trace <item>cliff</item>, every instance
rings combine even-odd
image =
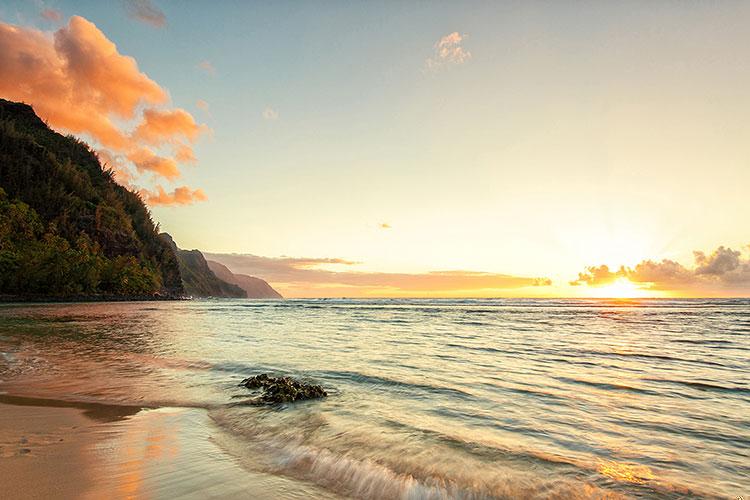
[[[115,182],[112,171],[103,168],[96,154],[88,145],[72,136],[64,136],[52,130],[37,116],[29,105],[0,99],[0,296],[13,299],[83,297],[120,299],[130,297],[178,297],[184,292],[177,259],[172,247],[162,240],[148,210],[138,195]]]
[[[243,289],[247,294],[247,298],[266,299],[282,299],[283,297],[264,280],[259,278],[241,274],[236,274],[224,265],[214,261],[208,260],[207,262],[209,267],[217,277],[229,283],[233,283]]]
[[[178,248],[171,236],[163,232],[160,237],[171,246],[177,257],[182,283],[186,294],[195,297],[218,297],[243,298],[248,295],[241,287],[223,280],[216,276],[209,266],[202,253],[198,250],[185,250]]]

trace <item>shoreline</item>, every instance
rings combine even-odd
[[[219,445],[228,437],[214,425],[205,409],[166,407],[151,409],[95,403],[82,403],[0,394],[0,498],[30,499],[63,498],[89,499],[116,498],[332,498],[336,495],[303,482],[242,467],[243,461]]]
[[[125,302],[154,301],[186,301],[193,299],[185,296],[154,296],[150,295],[136,296],[109,296],[91,295],[69,296],[26,296],[0,295],[0,304],[36,304],[59,303],[109,302]]]

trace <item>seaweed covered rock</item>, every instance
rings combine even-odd
[[[277,404],[326,397],[327,393],[320,385],[310,384],[288,377],[274,377],[267,374],[260,374],[255,376],[244,379],[240,385],[252,390],[262,390],[262,394],[251,401],[255,404]]]

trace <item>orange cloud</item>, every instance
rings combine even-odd
[[[129,16],[139,21],[157,28],[165,27],[166,21],[166,15],[149,0],[126,0],[125,5]]]
[[[171,110],[146,109],[143,113],[143,120],[134,131],[133,138],[153,145],[157,145],[167,142],[174,141],[181,137],[193,143],[205,127],[198,125],[190,113],[182,109],[179,108]]]
[[[105,110],[124,118],[132,118],[139,103],[160,104],[166,102],[168,97],[166,92],[155,82],[139,71],[136,61],[132,57],[120,55],[116,47],[94,24],[79,16],[73,16],[67,25],[54,34],[55,48],[64,62],[67,75],[75,84],[71,90],[72,97],[77,101],[98,103]]]
[[[132,161],[138,173],[151,173],[173,180],[180,175],[178,164],[196,161],[191,146],[207,127],[196,123],[191,114],[181,108],[171,109],[156,108],[168,103],[168,93],[139,69],[135,59],[119,53],[117,47],[91,22],[79,16],[72,16],[67,25],[52,33],[0,22],[0,95],[9,99],[30,103],[38,114],[52,126],[76,134],[88,135],[110,159],[117,178],[128,185],[137,180],[122,164],[123,160]],[[134,122],[138,123],[133,133],[128,130]],[[172,150],[171,156],[163,149]],[[158,154],[150,148],[161,150]]]
[[[136,167],[139,172],[151,172],[169,179],[174,179],[180,176],[180,172],[175,160],[171,158],[161,157],[148,148],[142,148],[129,153],[127,157]]]
[[[139,193],[144,201],[151,206],[162,205],[186,205],[194,203],[197,201],[204,201],[208,198],[201,189],[197,189],[193,190],[186,186],[177,187],[170,193],[166,192],[162,186],[158,186],[155,192],[144,189],[140,189]]]
[[[521,277],[493,273],[466,271],[439,271],[424,273],[397,273],[345,271],[332,271],[320,267],[331,264],[341,264],[350,266],[357,263],[341,259],[283,258],[271,258],[245,254],[215,254],[205,253],[206,258],[219,262],[235,272],[261,277],[285,292],[285,296],[331,296],[333,290],[344,291],[339,295],[354,296],[391,296],[458,295],[490,296],[500,294],[504,291],[528,287],[551,286],[550,279]]]
[[[176,148],[175,154],[175,158],[178,162],[183,163],[193,163],[197,161],[193,151],[189,146],[181,145]]]
[[[32,103],[36,112],[54,126],[64,128],[75,133],[87,132],[102,144],[119,149],[123,148],[127,142],[127,137],[117,129],[108,117],[112,110],[103,102],[90,93],[88,99],[79,100],[74,90],[78,88],[90,89],[90,85],[78,81],[79,73],[69,71],[67,61],[63,55],[57,51],[55,40],[50,35],[34,29],[22,28],[0,22],[0,93],[10,99]],[[63,40],[69,32],[66,27],[59,31]],[[71,20],[71,25],[78,21]]]
[[[202,99],[200,99],[196,101],[196,107],[203,111],[209,112],[209,103]]]

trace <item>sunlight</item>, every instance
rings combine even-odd
[[[611,284],[599,287],[590,287],[587,291],[587,296],[594,298],[637,298],[652,297],[656,295],[653,291],[647,290],[632,282],[626,278],[620,277]]]

